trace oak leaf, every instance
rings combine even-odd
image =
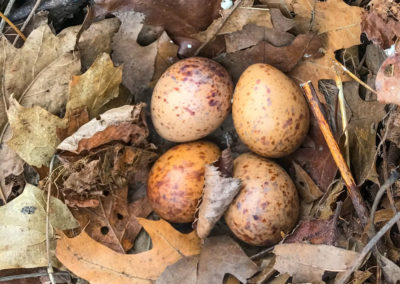
[[[133,255],[126,255],[117,253],[90,238],[85,232],[74,238],[67,238],[63,233],[57,243],[56,254],[57,258],[70,270],[76,275],[94,283],[150,283],[158,278],[168,265],[175,263],[181,258],[199,254],[200,252],[200,240],[194,232],[187,234],[183,234],[175,230],[170,224],[163,220],[154,221],[138,218],[139,222],[151,237],[153,246],[151,250]]]
[[[47,266],[48,262],[46,250],[46,206],[45,197],[41,189],[27,183],[22,194],[4,206],[0,207],[0,269],[17,268],[27,268],[43,266]],[[66,205],[58,199],[51,197],[50,206],[50,223],[52,227],[61,230],[72,229],[80,225],[74,218]],[[50,245],[51,249],[55,249],[55,235],[53,229],[50,229]],[[53,264],[59,268],[59,263],[54,257]]]

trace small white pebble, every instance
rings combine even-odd
[[[385,50],[384,51],[384,52],[388,57],[394,55],[396,52],[395,48],[395,44],[391,44],[393,45],[389,48]]]
[[[191,49],[193,47],[191,46],[193,45],[189,44],[188,43],[187,48]]]
[[[233,5],[233,1],[231,0],[222,0],[221,3],[221,8],[225,10],[226,10],[232,7]]]

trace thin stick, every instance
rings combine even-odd
[[[194,56],[197,56],[204,47],[216,37],[218,33],[224,25],[229,18],[233,13],[239,6],[243,0],[237,0],[231,9],[231,10],[222,20],[218,26],[213,36],[208,38],[206,41],[201,44],[194,54]]]
[[[0,282],[6,282],[21,279],[34,278],[43,276],[47,276],[49,274],[46,272],[37,272],[35,273],[23,274],[0,277]],[[67,272],[55,272],[54,275],[66,276],[70,276],[71,275]]]
[[[373,226],[375,218],[375,213],[377,209],[379,203],[382,197],[387,190],[388,189],[398,180],[400,176],[399,172],[395,171],[391,174],[391,175],[380,188],[376,196],[373,204],[371,209],[370,218],[371,227],[374,231],[374,226]]]
[[[367,89],[375,94],[377,94],[377,92],[372,88],[361,80],[354,74],[338,61],[335,59],[333,59],[333,62],[342,69],[354,80]]]
[[[394,216],[393,216],[391,220],[387,223],[382,228],[368,243],[363,249],[351,268],[345,272],[341,278],[335,283],[338,284],[346,284],[349,279],[354,271],[358,269],[358,268],[362,263],[366,255],[370,254],[369,253],[372,249],[382,237],[396,222],[400,220],[400,212],[399,212]]]
[[[36,10],[40,4],[41,2],[41,0],[37,0],[35,4],[27,18],[23,24],[21,28],[21,31],[24,31],[26,27],[34,15]],[[19,38],[18,34],[17,36],[14,40],[13,45],[15,45]]]
[[[345,137],[344,148],[345,146],[345,156],[348,167],[350,168],[350,158],[349,147],[349,143],[348,122],[346,110],[345,105],[345,100],[344,95],[343,84],[341,79],[336,68],[335,69],[335,77],[336,85],[339,91],[338,96],[339,106],[341,114],[342,120],[342,127]]]
[[[340,172],[345,183],[355,210],[357,214],[360,219],[361,223],[365,228],[368,222],[368,210],[352,175],[348,167],[346,162],[341,153],[337,143],[323,114],[319,105],[318,97],[312,84],[309,80],[307,83],[301,84],[303,90],[308,101],[312,111],[318,122],[319,127],[322,133],[329,148],[333,158]]]
[[[47,197],[46,212],[46,247],[48,262],[48,267],[47,271],[49,276],[50,282],[53,284],[55,284],[54,273],[54,271],[52,265],[50,247],[50,235],[49,237],[50,229],[50,217],[49,219],[50,211],[50,207],[52,180],[52,175],[54,166],[54,162],[57,156],[58,155],[53,155],[52,159],[51,159],[49,171],[49,176]]]
[[[18,35],[25,41],[26,39],[25,35],[22,32],[22,31],[17,28],[2,12],[0,12],[0,17],[11,26]]]
[[[4,13],[4,14],[7,18],[15,2],[15,0],[10,0],[7,5],[5,10]],[[4,22],[3,18],[0,24],[0,33],[2,33],[5,25],[5,20]]]

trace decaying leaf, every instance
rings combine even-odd
[[[374,0],[369,2],[369,12],[364,12],[362,20],[362,29],[366,34],[369,40],[370,40],[375,44],[380,45],[384,49],[386,49],[396,42],[396,39],[400,38],[400,4],[395,1],[390,1]]]
[[[119,1],[113,0],[95,0],[94,8],[97,15],[109,13],[120,12],[135,11],[146,15],[145,22],[150,25],[163,27],[174,40],[179,43],[192,35],[205,29],[211,24],[213,20],[219,17],[220,5],[220,0],[197,0],[181,2],[177,2],[168,0],[154,0],[150,1],[130,0]]]
[[[325,271],[332,271],[336,272],[345,271],[351,267],[353,263],[359,255],[359,254],[353,251],[347,250],[332,246],[324,245],[298,244],[281,244],[275,246],[274,251],[276,258],[276,265],[273,267],[281,273],[287,273],[293,277],[293,283],[310,282],[314,282],[318,283],[322,281],[322,277]]]
[[[382,266],[381,267],[383,271],[384,277],[385,275],[385,280],[389,283],[398,283],[399,280],[400,282],[400,270],[399,266],[384,256],[380,254],[379,258],[379,262],[380,262]]]
[[[186,257],[181,259],[175,263],[167,267],[158,279],[157,278],[156,284],[173,284],[177,283],[184,284],[192,284],[197,283],[197,279],[198,277],[197,273],[197,269],[199,261],[199,254],[194,256]]]
[[[13,137],[7,144],[23,159],[29,164],[39,168],[43,165],[47,166],[56,148],[60,141],[57,135],[57,130],[66,128],[67,119],[62,119],[37,106],[30,108],[25,108],[19,105],[17,101],[11,99],[9,109],[7,113],[11,128],[13,131]],[[112,62],[107,54],[103,54],[96,61],[88,71],[80,76],[74,76],[70,84],[70,96],[67,106],[66,118],[75,110],[86,106],[91,116],[96,116],[100,110],[109,100],[118,95],[119,85],[121,81],[122,74],[122,70],[114,67]]]
[[[172,264],[184,257],[200,254],[200,240],[193,231],[189,234],[181,234],[165,221],[154,221],[138,218],[139,222],[148,233],[152,239],[153,246],[151,250],[133,255],[126,255],[117,253],[90,238],[84,231],[79,236],[69,239],[63,233],[57,243],[56,256],[69,270],[88,281],[94,281],[97,283],[150,283],[158,278],[168,265]]]
[[[318,86],[318,81],[322,79],[335,79],[336,74],[333,68],[334,51],[360,44],[361,26],[361,16],[363,9],[359,7],[347,5],[344,1],[340,0],[317,1],[311,0],[290,0],[289,5],[295,14],[296,29],[298,32],[305,33],[311,30],[317,33],[322,39],[325,56],[318,59],[307,59],[300,62],[291,72],[289,75],[301,83],[311,80],[314,86]],[[323,103],[326,99],[319,93],[319,98]],[[349,79],[343,76],[342,80]]]
[[[358,184],[364,183],[367,179],[376,183],[379,184],[375,163],[376,155],[376,133],[379,122],[386,116],[385,105],[377,102],[367,102],[361,99],[359,95],[359,85],[355,82],[349,82],[344,84],[344,93],[350,115],[348,115],[349,121],[348,128],[351,166]]]
[[[316,219],[302,221],[294,231],[294,232],[287,237],[284,241],[284,243],[300,243],[304,242],[314,244],[335,245],[336,240],[337,220],[336,216],[332,215],[330,219],[326,220]]]
[[[136,217],[146,217],[153,211],[145,198],[141,200],[141,206],[136,202],[135,207],[129,210],[127,199],[128,188],[125,186],[121,188],[111,188],[106,197],[97,197],[98,204],[96,207],[76,208],[71,210],[74,216],[81,224],[81,228],[85,228],[85,232],[95,240],[119,253],[123,253],[132,248],[135,239],[141,228],[140,224],[136,221]],[[130,214],[135,212],[135,216]]]
[[[276,47],[269,43],[263,41],[254,46],[247,49],[220,56],[214,59],[218,61],[226,67],[232,78],[236,81],[245,69],[252,64],[257,63],[266,63],[274,66],[284,72],[291,71],[306,53],[309,57],[316,56],[316,57],[320,56],[319,49],[321,45],[320,40],[318,37],[312,34],[300,34],[288,46]]]
[[[198,284],[219,283],[223,283],[224,276],[228,273],[236,277],[240,282],[245,283],[248,278],[255,274],[258,270],[257,266],[250,260],[237,243],[227,236],[219,236],[206,239],[204,245],[201,250],[200,256],[195,256],[182,259],[178,262],[171,265],[162,273],[156,284],[163,283],[167,284],[180,283],[190,284],[194,283]],[[182,278],[181,271],[189,278]],[[184,282],[177,282],[180,280],[184,280]]]
[[[0,207],[0,269],[19,268],[27,268],[44,266],[48,265],[46,249],[46,198],[41,190],[33,185],[27,184],[22,194],[4,206]],[[70,212],[65,204],[55,198],[51,197],[50,206],[50,224],[55,228],[62,230],[75,228],[79,225]],[[50,231],[50,241],[51,249],[55,249],[55,236],[52,228]],[[54,258],[52,264],[58,267],[61,264]]]
[[[83,74],[79,76],[73,76],[69,86],[69,99],[66,108],[66,117],[68,117],[72,111],[86,107],[89,113],[90,119],[95,117],[101,113],[101,108],[111,100],[119,95],[119,88],[122,78],[122,67],[115,67],[108,54],[104,53],[99,55],[90,68]]]
[[[113,61],[117,64],[123,64],[123,83],[135,97],[136,101],[145,101],[143,96],[139,96],[147,87],[153,76],[154,72],[154,66],[157,53],[157,42],[154,42],[146,46],[140,46],[137,42],[137,37],[143,26],[144,14],[139,13],[131,11],[133,12],[124,12],[116,13],[116,15],[121,21],[121,25],[119,31],[113,36],[112,47],[113,51],[112,55]]]
[[[140,103],[137,105],[127,105],[109,110],[80,127],[73,135],[67,138],[58,145],[57,149],[60,150],[78,154],[85,150],[89,151],[97,147],[113,141],[122,141],[126,143],[131,142],[136,145],[139,145],[144,142],[148,134],[148,130],[144,118],[144,103]]]
[[[56,134],[58,128],[65,128],[65,124],[63,120],[47,111],[39,106],[35,106],[31,108],[26,108],[22,106],[12,97],[9,102],[10,104],[7,114],[10,125],[13,131],[13,137],[7,142],[9,147],[13,149],[21,158],[29,164],[38,168],[48,165],[55,151],[55,149],[60,142]]]
[[[211,231],[215,224],[222,216],[237,194],[240,189],[240,180],[236,178],[228,177],[223,176],[219,170],[214,165],[207,165],[205,168],[204,186],[202,200],[199,209],[199,214],[196,226],[196,231],[199,237],[203,239],[206,238]]]
[[[397,53],[392,56],[388,57],[382,64],[378,72],[375,83],[376,89],[378,93],[378,100],[383,103],[392,103],[400,105],[400,97],[399,93],[400,83],[400,53]]]
[[[45,108],[52,113],[59,112],[61,107],[66,103],[68,96],[68,83],[72,75],[78,74],[80,69],[80,60],[71,52],[74,48],[76,38],[76,34],[67,33],[62,36],[55,36],[47,25],[43,25],[33,31],[21,49],[17,49],[3,37],[1,41],[0,64],[0,77],[4,83],[2,83],[5,97],[8,100],[12,94],[17,101],[23,95],[22,105],[28,107],[35,105]],[[0,99],[0,127],[4,126],[7,120],[4,101]],[[55,93],[49,91],[54,89],[56,89]]]
[[[298,191],[301,198],[300,209],[300,219],[307,218],[310,214],[315,200],[319,199],[323,194],[323,193],[314,182],[305,170],[301,168],[301,166],[295,162],[293,162],[295,173],[296,178],[294,180]]]
[[[232,12],[233,7],[230,8],[221,12],[221,17],[215,20],[214,20],[212,24],[208,26],[207,30],[191,35],[196,39],[201,42],[206,42],[212,39],[214,36],[219,35],[229,34],[234,32],[241,31],[245,25],[249,24],[253,24],[261,27],[265,27],[272,28],[272,23],[270,14],[268,9],[252,9],[253,4],[254,0],[244,0],[235,11]],[[220,29],[221,23],[225,21],[224,25]]]
[[[335,177],[337,172],[337,167],[323,136],[320,130],[317,121],[312,114],[310,129],[303,143],[293,154],[289,156],[290,159],[298,163],[309,175],[318,187],[320,189],[325,192]]]

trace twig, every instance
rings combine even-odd
[[[386,192],[390,205],[391,208],[394,215],[398,212],[397,211],[394,199],[391,188],[391,185],[387,187]],[[383,172],[384,180],[387,180],[388,178],[388,171],[387,156],[387,152],[386,147],[383,147],[382,160],[383,158]],[[400,233],[400,221],[397,222],[397,227]]]
[[[361,223],[365,228],[368,222],[368,210],[360,193],[359,189],[356,185],[355,181],[341,153],[337,143],[323,114],[320,107],[316,92],[311,82],[309,80],[307,83],[301,84],[303,90],[311,108],[318,122],[319,127],[322,133],[329,148],[333,158],[340,172],[345,183],[355,210],[357,214],[360,219]]]
[[[20,36],[25,42],[26,38],[22,32],[22,31],[18,29],[19,28],[15,26],[1,11],[0,13],[0,17],[11,26],[18,35],[17,37]]]
[[[265,249],[258,253],[251,256],[250,259],[253,260],[257,259],[264,256],[269,253],[273,251],[274,247],[275,246],[272,246]]]
[[[377,92],[372,88],[361,80],[354,74],[338,61],[335,59],[333,59],[333,62],[342,69],[353,79],[361,85],[370,91],[375,94],[377,94]]]
[[[7,282],[20,279],[34,278],[43,276],[47,276],[49,274],[46,272],[37,272],[35,273],[23,274],[0,277],[0,282]],[[69,276],[71,275],[67,272],[62,271],[60,272],[55,272],[54,275],[65,276]]]
[[[10,0],[7,5],[5,10],[4,13],[4,14],[7,18],[9,14],[10,13],[13,6],[15,2],[15,0]],[[5,22],[2,18],[2,20],[0,24],[0,33],[2,33],[5,26]]]
[[[217,36],[218,33],[233,13],[236,10],[243,0],[237,0],[234,4],[229,13],[230,14],[225,15],[225,16],[219,24],[215,31],[214,35],[212,37],[208,37],[206,41],[201,44],[194,54],[194,56],[197,56],[204,47]]]
[[[349,139],[347,114],[346,111],[344,94],[343,85],[342,81],[340,77],[336,68],[335,69],[335,77],[336,85],[339,91],[338,96],[339,106],[341,114],[342,122],[342,129],[344,133],[345,137],[344,148],[345,146],[345,156],[348,167],[350,168],[350,162],[349,143]]]
[[[49,234],[50,230],[50,217],[49,219],[50,211],[50,207],[52,180],[52,175],[54,166],[54,162],[57,157],[57,155],[53,155],[53,156],[50,163],[49,172],[48,190],[47,194],[46,215],[46,247],[48,262],[48,267],[47,271],[49,276],[50,282],[53,284],[55,284],[54,273],[54,272],[51,259],[50,244],[50,238]]]
[[[396,171],[394,171],[391,175],[380,188],[379,191],[378,191],[371,209],[370,218],[371,229],[374,230],[374,226],[373,226],[375,218],[375,213],[377,209],[379,203],[382,197],[386,191],[388,189],[399,179],[400,175],[400,173]],[[372,234],[373,235],[374,231]]]
[[[35,4],[27,18],[23,24],[21,28],[21,31],[24,31],[26,27],[34,15],[36,10],[40,4],[41,2],[41,0],[37,0]],[[17,36],[14,40],[13,45],[15,45],[19,38],[18,34]]]
[[[382,228],[368,243],[363,249],[351,268],[345,272],[341,278],[335,283],[338,284],[344,284],[348,281],[352,274],[362,263],[365,257],[388,230],[398,221],[400,220],[400,212],[399,212],[387,223]]]

